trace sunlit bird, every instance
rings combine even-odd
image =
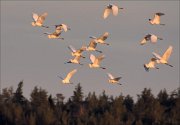
[[[34,13],[33,12],[33,16],[32,16],[34,21],[30,24],[32,24],[32,26],[36,26],[41,27],[50,28],[48,26],[44,26],[43,24],[45,19],[48,14],[49,13],[43,13],[43,14],[39,16],[38,14]]]
[[[64,30],[64,32],[68,32],[66,31],[71,30],[66,24],[58,24],[60,25],[55,25],[57,31],[61,31]]]
[[[82,56],[83,50],[84,52],[87,48],[84,46],[83,45],[80,49],[76,50],[72,45],[69,45],[68,47],[71,51],[71,55],[74,56],[80,56],[80,57],[84,58],[86,57]]]
[[[156,43],[158,39],[159,40],[163,40],[163,39],[153,34],[147,34],[140,43],[142,45],[146,44],[148,40],[149,41],[152,43]]]
[[[168,60],[172,52],[173,47],[171,46],[169,46],[167,50],[165,52],[162,57],[156,53],[154,51],[153,54],[157,60],[157,63],[161,64],[165,64],[171,67],[174,67],[168,63]]]
[[[92,38],[88,46],[86,47],[86,51],[96,51],[100,53],[102,53],[102,51],[96,49],[97,45],[97,40],[96,39],[91,37]]]
[[[80,60],[81,56],[75,56],[74,59],[71,59],[67,62],[64,64],[70,63],[84,65],[80,63]]]
[[[92,54],[90,56],[91,63],[89,65],[90,68],[96,68],[107,69],[105,67],[101,67],[100,64],[100,62],[106,57],[103,55],[96,57]]]
[[[166,14],[159,12],[157,14],[156,12],[153,19],[149,19],[149,23],[153,25],[164,25],[166,24],[161,24],[160,17]]]
[[[147,72],[150,70],[148,69],[154,69],[152,68],[156,69],[160,69],[154,65],[156,65],[156,63],[157,59],[155,58],[151,58],[150,62],[146,64],[144,64],[144,67]]]
[[[98,38],[94,36],[90,36],[90,38],[95,39],[96,39],[96,42],[102,44],[108,45],[110,44],[105,42],[105,40],[108,38],[109,34],[110,33],[106,32],[104,34],[99,37]]]
[[[77,69],[75,69],[73,70],[67,74],[68,75],[64,78],[62,78],[61,76],[57,76],[61,79],[62,79],[62,83],[67,84],[72,84],[74,83],[70,82],[71,77],[77,72]]]
[[[106,7],[103,14],[103,18],[106,19],[109,15],[111,13],[115,16],[119,15],[118,14],[119,9],[124,9],[122,8],[117,7],[119,6],[112,4],[110,4],[107,6]]]
[[[61,33],[54,32],[52,33],[45,32],[44,34],[47,35],[48,38],[51,39],[60,39],[64,40],[65,39],[61,37]]]
[[[108,82],[114,84],[123,85],[119,83],[119,80],[123,77],[114,77],[112,74],[108,73],[107,72],[108,78],[109,76]]]

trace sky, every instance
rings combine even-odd
[[[46,1],[36,2],[30,1],[26,2],[20,1],[1,1],[1,88],[12,87],[16,90],[18,83],[23,80],[24,81],[23,94],[28,98],[35,86],[41,87],[54,96],[58,93],[62,93],[67,98],[73,95],[74,88],[80,82],[85,96],[90,92],[94,92],[98,95],[102,93],[105,89],[106,94],[116,96],[122,94],[125,96],[129,94],[135,99],[140,92],[145,88],[150,88],[153,94],[157,95],[159,91],[165,89],[169,92],[173,91],[179,87],[179,5],[179,1],[83,1]],[[103,45],[98,45],[97,49],[101,50],[105,56],[105,59],[100,64],[108,69],[105,70],[101,69],[90,69],[87,64],[90,63],[89,56],[91,53],[97,56],[102,54],[95,52],[84,52],[85,59],[81,59],[82,66],[74,64],[63,64],[67,61],[72,58],[67,45],[71,45],[78,49],[83,45],[88,45],[90,40],[89,36],[100,36],[105,32],[109,32],[109,38],[105,41],[110,44],[109,46]],[[143,64],[148,63],[152,57],[152,51],[162,55],[169,46],[169,45],[173,45],[173,52],[168,62],[175,67],[170,67],[166,65],[156,65],[160,68],[159,70],[153,69],[148,72],[144,70]],[[72,29],[69,31],[61,34],[65,39],[64,41],[57,39],[53,40],[48,38],[42,33],[47,32],[53,32],[54,28],[53,25],[62,23],[66,24]],[[48,14],[44,24],[50,26],[50,28],[34,27],[31,25],[33,12],[40,14],[47,12]],[[110,3],[124,8],[124,10],[120,10],[119,14],[115,16],[110,15],[107,19],[103,20],[102,16],[104,9]],[[163,40],[159,41],[155,44],[148,43],[142,46],[139,43],[147,33],[151,33],[163,38]],[[161,18],[161,22],[166,24],[164,26],[153,26],[149,24],[148,19],[153,17],[155,12],[162,12],[166,14]],[[65,77],[68,72],[73,69],[78,69],[77,73],[73,76],[71,80],[74,84],[68,85],[64,85],[57,76],[58,75]],[[107,74],[108,72],[115,76],[121,76],[121,86],[109,84]]]

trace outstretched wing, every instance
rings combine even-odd
[[[104,41],[105,40],[108,38],[109,34],[110,33],[106,32],[97,39],[99,40],[100,39]]]
[[[166,14],[159,12],[157,13],[156,14],[156,15],[161,16]]]
[[[169,58],[172,52],[173,47],[171,46],[170,45],[164,54],[163,54],[162,58],[167,61]]]
[[[104,59],[105,57],[105,55],[102,55],[96,58],[100,61]]]
[[[161,59],[162,59],[162,57],[156,53],[155,52],[151,53],[154,54],[152,55],[156,57],[154,58]]]
[[[114,5],[113,4],[112,9],[113,15],[116,16],[118,15],[118,8],[119,10],[118,6]]]
[[[104,11],[103,18],[106,19],[109,15],[111,11],[111,9],[110,8],[106,8]]]
[[[73,75],[77,72],[77,69],[75,69],[73,70],[67,74],[67,75],[65,79],[69,79],[70,80]]]
[[[68,47],[72,52],[76,52],[76,49],[71,45],[68,46]]]
[[[118,77],[113,79],[116,81],[118,81],[123,77]]]
[[[43,24],[43,23],[45,19],[48,14],[49,13],[44,13],[40,16],[39,17],[37,21],[42,24]]]
[[[107,74],[110,79],[114,79],[115,78],[111,75],[113,74],[108,73]]]
[[[38,14],[34,13],[33,12],[33,16],[32,16],[34,21],[36,22],[37,21],[39,17]]]
[[[61,24],[64,31],[67,32],[68,28],[67,25],[63,24]]]
[[[143,40],[140,41],[140,45],[143,45],[147,43],[147,41],[144,37]]]
[[[86,50],[86,46],[82,46],[81,48],[76,51],[79,53],[81,53]]]
[[[160,17],[161,16],[157,15],[157,12],[154,16],[153,22],[156,22],[154,23],[159,24],[160,22]]]
[[[90,56],[90,59],[93,64],[96,58],[92,53]]]
[[[99,65],[99,64],[105,57],[106,56],[102,55],[98,57],[97,57],[94,62],[94,63]]]
[[[92,39],[89,44],[89,47],[96,48],[97,44],[94,39]]]

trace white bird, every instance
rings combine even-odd
[[[48,26],[44,26],[43,24],[45,19],[48,14],[49,13],[43,13],[43,14],[39,16],[38,14],[34,13],[33,12],[33,16],[32,16],[34,21],[30,24],[32,24],[32,26],[36,26],[41,27],[50,28]]]
[[[87,48],[84,46],[83,45],[80,49],[76,50],[72,45],[69,45],[68,47],[71,51],[71,55],[74,56],[79,56],[83,58],[84,58],[86,57],[82,56],[82,52],[86,50]]]
[[[64,78],[62,78],[61,76],[57,76],[61,79],[62,79],[62,83],[67,84],[72,84],[70,81],[71,77],[77,72],[77,69],[75,69],[73,70],[67,74],[68,75]]]
[[[122,8],[117,7],[119,6],[112,4],[110,4],[107,6],[106,7],[103,14],[103,18],[106,19],[109,15],[112,11],[112,14],[115,16],[119,15],[118,14],[119,9],[124,9]]]
[[[164,13],[158,12],[157,14],[156,12],[153,19],[149,19],[149,23],[153,25],[164,25],[166,24],[161,24],[160,18],[162,15],[166,15]]]
[[[106,57],[103,55],[96,57],[92,54],[90,56],[91,63],[89,65],[90,68],[96,68],[107,69],[105,67],[101,67],[100,64],[100,62]]]
[[[57,31],[61,31],[64,30],[64,32],[68,32],[66,31],[71,30],[66,24],[58,24],[60,25],[55,25]]]
[[[60,39],[64,40],[65,39],[60,36],[61,34],[62,33],[57,33],[56,31],[52,33],[45,32],[44,34],[47,35],[48,38],[51,39]]]
[[[94,36],[90,36],[90,38],[95,39],[96,39],[96,42],[102,44],[108,45],[110,44],[105,42],[105,40],[108,38],[109,34],[110,33],[106,32],[104,34],[99,37],[98,38]]]
[[[148,40],[149,41],[152,43],[156,43],[158,39],[159,40],[163,40],[163,39],[153,34],[147,34],[140,43],[142,45],[146,44]]]
[[[96,49],[97,45],[97,40],[93,38],[93,40],[92,38],[89,44],[86,48],[86,51],[96,51],[100,53],[102,53],[102,51]]]
[[[116,77],[116,78],[113,76],[111,75],[113,74],[107,73],[108,77],[109,77],[108,82],[110,82],[108,83],[123,85],[119,83],[119,80],[123,77]]]
[[[75,56],[74,59],[71,59],[67,62],[64,64],[69,63],[71,63],[83,65],[83,64],[80,63],[80,60],[81,56]]]
[[[162,57],[156,53],[154,51],[153,54],[157,60],[157,63],[161,64],[165,64],[171,67],[174,67],[168,63],[168,60],[172,52],[173,47],[171,46],[169,46],[167,50],[165,52]]]
[[[147,72],[148,72],[150,68],[152,68],[159,69],[159,68],[155,66],[157,59],[155,58],[151,58],[151,60],[148,64],[144,64],[144,67]]]

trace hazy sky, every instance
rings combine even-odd
[[[1,84],[2,88],[13,86],[14,90],[17,88],[17,84],[22,80],[24,81],[24,95],[29,98],[29,95],[35,86],[37,86],[47,90],[49,94],[55,95],[57,93],[61,93],[68,97],[72,95],[75,86],[80,82],[84,93],[87,94],[94,91],[99,95],[104,89],[107,94],[116,96],[122,93],[125,95],[129,94],[135,98],[144,88],[151,88],[154,95],[156,95],[160,90],[165,88],[169,92],[175,90],[179,85],[179,1],[152,1],[154,2],[146,1],[104,1],[100,2],[94,1],[77,1],[73,2],[69,1],[51,1],[38,2],[8,1],[1,1]],[[80,61],[86,65],[82,66],[74,64],[63,64],[71,58],[70,52],[67,47],[68,45],[72,45],[76,48],[80,48],[83,45],[88,45],[90,40],[88,36],[100,36],[105,32],[109,32],[109,38],[106,40],[111,46],[99,45],[96,47],[104,52],[103,53],[106,57],[101,64],[107,68],[107,70],[97,69],[90,69],[88,66],[90,52],[85,52],[86,59]],[[170,44],[173,46],[173,52],[168,62],[174,66],[173,68],[166,65],[158,65],[159,70],[151,70],[147,73],[144,69],[143,64],[149,62],[153,51],[162,55]],[[61,34],[66,40],[52,40],[47,38],[43,33],[46,32],[53,32],[54,28],[52,25],[66,23],[72,30]],[[32,18],[32,12],[40,14],[47,12],[49,12],[44,24],[52,27],[48,29],[31,26]],[[111,15],[105,20],[102,18],[103,10],[110,2],[124,8],[116,17]],[[148,43],[142,47],[138,44],[147,33],[153,33],[165,39],[154,44]],[[161,22],[167,24],[164,26],[153,26],[148,23],[148,19],[153,17],[155,12],[162,12],[166,14],[162,17]],[[68,72],[76,68],[78,69],[77,73],[70,80],[76,84],[71,85],[63,85],[57,75],[65,77]],[[115,76],[122,76],[121,80],[122,86],[108,84],[106,72],[111,72]],[[101,55],[96,52],[91,52],[96,55]]]

